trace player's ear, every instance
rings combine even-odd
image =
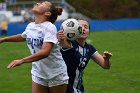
[[[47,16],[51,16],[51,12],[45,12],[45,14],[43,15]]]

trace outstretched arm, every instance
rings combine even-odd
[[[20,35],[22,34],[18,34],[16,35],[10,36],[2,38],[0,38],[0,43],[7,42],[23,42],[27,40]]]
[[[15,60],[14,60],[6,67],[9,68],[13,68],[20,65],[24,63],[28,63],[39,60],[48,56],[49,56],[50,53],[53,46],[53,43],[47,42],[49,43],[43,43],[42,49],[34,54],[21,59]]]
[[[112,56],[112,54],[107,51],[104,51],[104,52],[103,56],[98,53],[94,56],[91,57],[92,61],[93,60],[103,68],[105,69],[109,69],[111,65],[110,59]]]

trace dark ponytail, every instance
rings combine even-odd
[[[61,7],[56,7],[52,4],[50,9],[51,15],[48,20],[49,21],[52,23],[54,23],[59,15],[61,15],[63,10]]]

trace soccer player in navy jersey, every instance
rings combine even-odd
[[[92,45],[87,43],[86,40],[89,34],[89,23],[87,21],[83,20],[79,20],[80,24],[82,25],[83,31],[82,35],[78,38],[76,40],[72,41],[67,40],[65,34],[64,36],[64,31],[59,31],[57,34],[58,39],[60,43],[59,43],[61,47],[61,52],[64,60],[67,66],[68,73],[69,77],[69,83],[67,89],[67,93],[84,93],[83,79],[82,81],[82,79],[84,70],[88,63],[90,59],[91,59],[103,68],[105,69],[109,69],[111,64],[109,60],[111,58],[112,54],[105,50],[103,55],[99,54],[95,47]]]

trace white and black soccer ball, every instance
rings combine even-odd
[[[66,36],[68,39],[69,40],[76,40],[82,33],[82,27],[78,21],[79,20],[73,19],[69,19],[65,20],[61,25],[61,28],[64,32]]]

